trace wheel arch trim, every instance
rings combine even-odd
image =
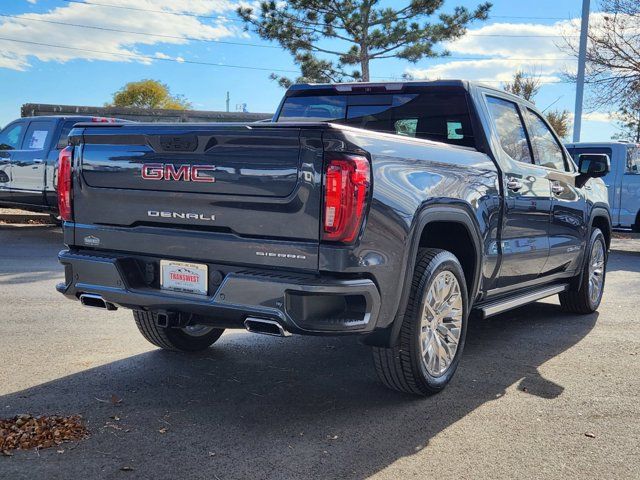
[[[402,292],[394,320],[391,324],[386,343],[390,346],[395,345],[400,332],[402,321],[402,315],[408,301],[415,264],[414,260],[417,255],[420,242],[423,233],[429,224],[436,222],[446,222],[460,224],[466,229],[473,243],[475,261],[474,270],[474,277],[471,283],[471,288],[468,292],[468,311],[478,294],[482,269],[483,253],[480,229],[477,220],[473,214],[470,205],[462,203],[443,205],[426,205],[417,212],[412,223],[408,253],[404,260],[404,268]]]

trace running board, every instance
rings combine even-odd
[[[524,294],[516,295],[516,296],[487,303],[476,308],[481,314],[484,319],[498,314],[527,304],[562,292],[568,288],[568,284],[560,284],[547,287]]]

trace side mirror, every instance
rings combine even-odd
[[[591,178],[605,177],[610,171],[610,160],[608,155],[604,154],[580,154],[578,163],[579,175],[576,180],[576,186],[580,188]]]
[[[579,157],[579,171],[581,175],[585,175],[591,178],[603,177],[610,172],[610,160],[608,155],[604,154],[581,154]]]

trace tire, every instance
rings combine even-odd
[[[636,217],[635,223],[631,226],[632,232],[636,233],[640,233],[640,211],[639,211]]]
[[[587,251],[588,256],[585,260],[581,277],[573,281],[568,290],[559,294],[560,303],[563,310],[567,312],[582,314],[587,314],[595,312],[599,306],[601,301],[604,289],[606,276],[607,252],[606,244],[604,236],[600,229],[594,228],[591,235]],[[594,291],[590,285],[592,281],[598,282],[599,286],[597,294],[593,295]],[[592,277],[597,277],[593,281]]]
[[[383,384],[394,390],[422,396],[430,395],[441,391],[451,380],[457,368],[463,351],[467,328],[468,308],[468,298],[464,274],[460,263],[452,253],[441,249],[423,248],[418,253],[407,306],[405,312],[397,321],[402,321],[399,337],[395,345],[389,348],[373,347],[373,355],[376,371]],[[454,316],[436,315],[433,309],[423,317],[423,310],[425,303],[439,305],[433,294],[441,287],[446,289],[448,284],[450,290],[446,294],[455,308],[449,312],[457,312]],[[438,347],[438,352],[448,353],[449,362],[439,362],[436,369],[435,356],[422,348],[422,338],[427,339],[428,347]],[[452,353],[453,339],[457,333],[457,347]],[[454,278],[457,284],[457,294],[450,289],[454,288]],[[439,328],[434,330],[437,323]]]
[[[156,322],[156,315],[150,312],[135,310],[133,314],[137,327],[146,340],[154,345],[166,350],[188,352],[195,352],[205,350],[218,340],[225,330],[211,327],[197,331],[189,327],[183,328],[173,328],[159,327]]]

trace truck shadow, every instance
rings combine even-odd
[[[506,395],[534,395],[548,400],[560,396],[565,389],[540,375],[538,367],[579,342],[594,326],[598,315],[576,316],[561,313],[557,305],[541,302],[485,321],[472,321],[462,363],[451,385],[440,394],[424,400],[386,390],[376,380],[368,349],[352,338],[272,338],[240,333],[228,333],[212,349],[198,355],[182,355],[155,350],[0,397],[5,414],[81,413],[86,419],[93,436],[70,448],[61,456],[52,451],[42,451],[39,458],[26,451],[5,462],[3,468],[25,468],[22,461],[29,457],[29,470],[35,478],[40,470],[49,477],[100,477],[116,475],[123,464],[135,468],[137,478],[365,478],[404,458],[428,447],[431,438],[482,405]],[[121,403],[108,401],[114,394]]]

